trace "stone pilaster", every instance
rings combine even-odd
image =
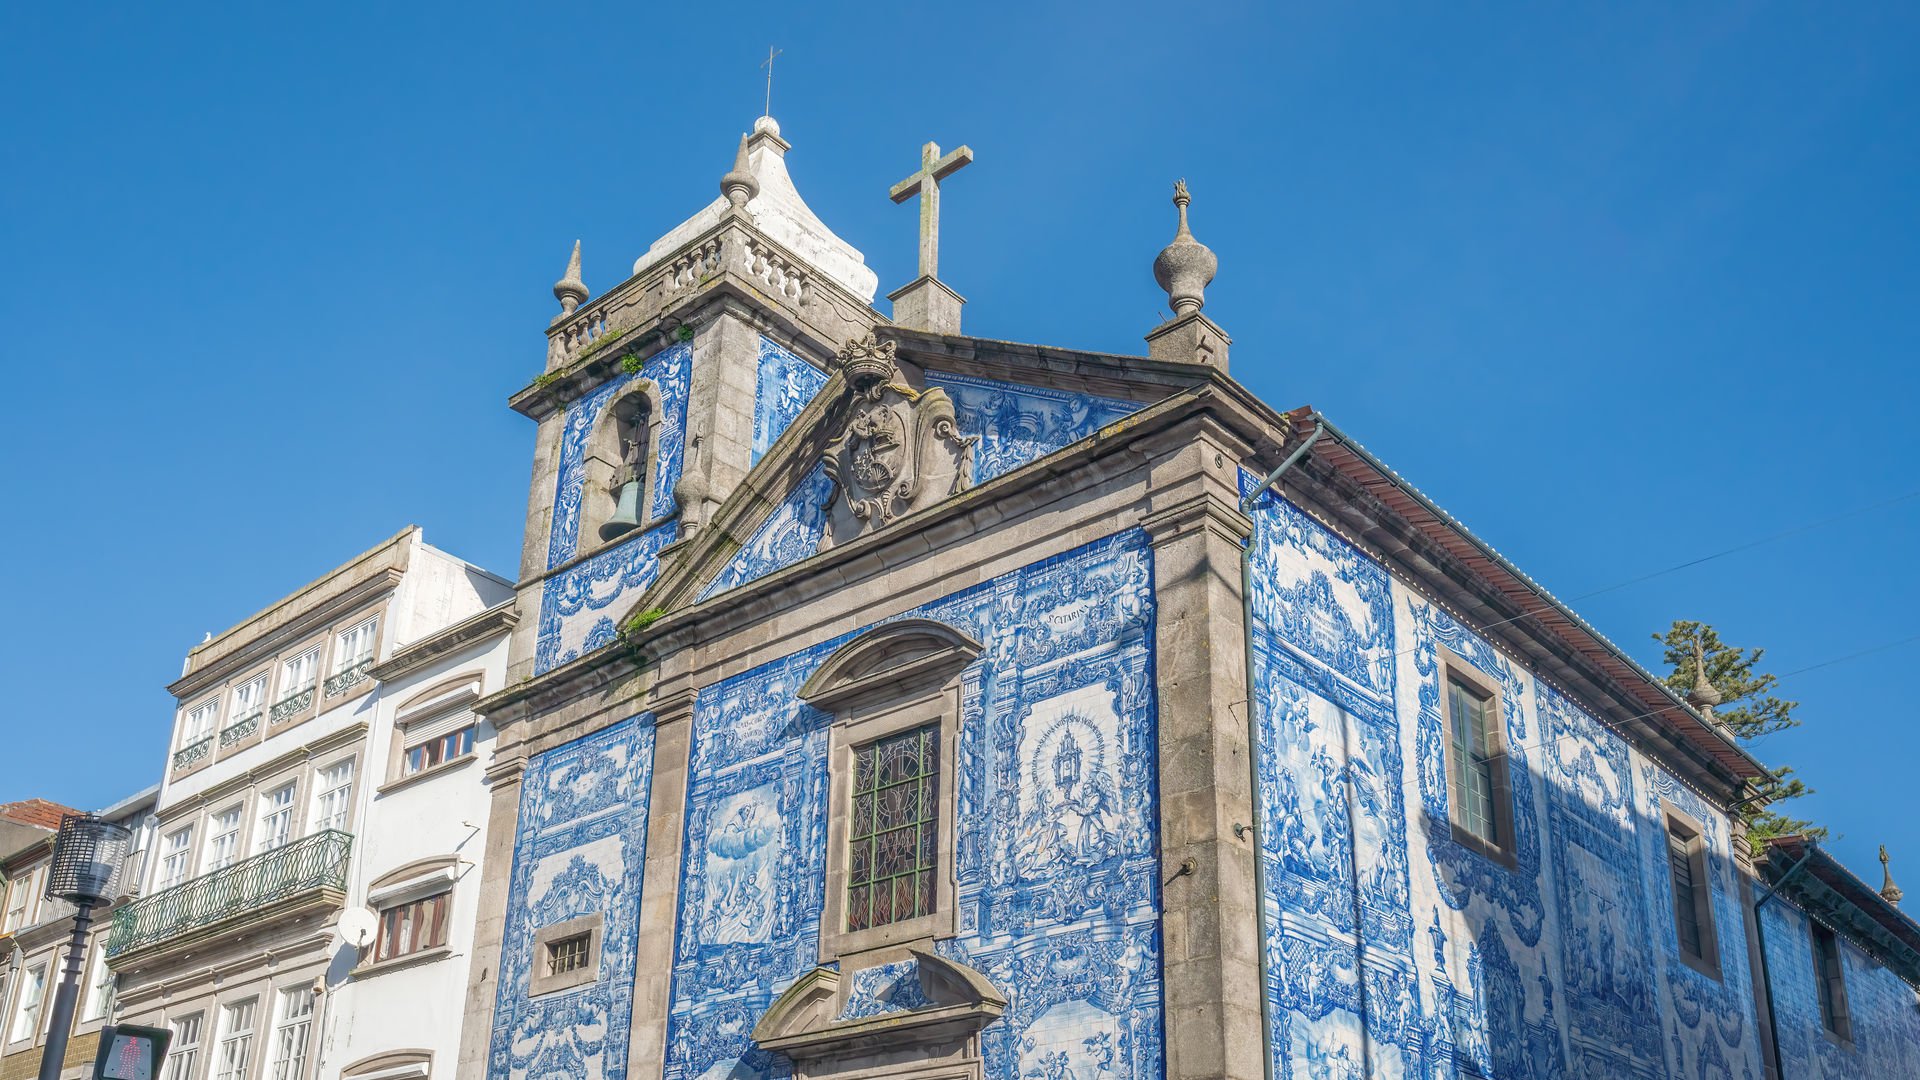
[[[458,1063],[455,1075],[466,1080],[479,1080],[485,1076],[498,988],[498,980],[521,793],[521,781],[527,761],[521,746],[507,748],[508,756],[491,764],[486,775],[491,794],[486,843],[479,867],[481,882],[471,956]],[[511,737],[504,732],[496,738],[504,743]]]
[[[725,308],[695,336],[681,491],[682,521],[694,532],[709,519],[713,511],[739,485],[751,465],[760,340],[759,331]]]
[[[1235,470],[1242,451],[1204,433],[1155,464],[1150,510],[1144,522],[1153,543],[1156,598],[1156,666],[1159,688],[1159,758],[1167,1073],[1168,1080],[1259,1080],[1263,1073],[1257,906],[1252,830],[1234,828],[1252,823],[1240,554],[1253,525],[1235,504]]]
[[[629,1039],[627,1080],[656,1080],[663,1075],[682,846],[682,837],[695,691],[689,688],[654,702],[651,707],[656,719],[652,776],[649,798],[645,867],[636,944],[635,980]]]

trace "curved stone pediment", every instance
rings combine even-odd
[[[983,974],[964,964],[916,948],[906,960],[866,968],[847,975],[827,967],[814,968],[773,1002],[750,1036],[762,1049],[782,1053],[799,1063],[863,1053],[890,1052],[954,1043],[972,1036],[1002,1015],[1008,1000]]]

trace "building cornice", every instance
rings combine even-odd
[[[448,627],[426,638],[399,648],[385,661],[369,669],[367,673],[370,679],[380,682],[388,682],[432,664],[489,638],[511,631],[519,623],[520,615],[513,599],[509,599]]]
[[[792,268],[804,267],[803,260],[755,228],[749,215],[729,212],[710,228],[598,298],[585,303],[549,328],[550,350],[545,373],[509,398],[509,407],[540,421],[621,371],[621,358],[632,353],[642,360],[678,342],[679,329],[710,318],[707,309],[718,303],[759,331],[821,356],[832,355],[846,338],[889,323],[889,319],[822,274],[809,274],[800,301],[772,286],[759,269],[770,260]],[[716,244],[718,265],[693,273],[681,265],[688,256]]]
[[[331,621],[377,598],[379,594],[397,586],[407,567],[417,526],[410,526],[393,537],[188,652],[188,672],[166,688],[177,698],[190,697],[273,655],[280,648],[328,625]]]

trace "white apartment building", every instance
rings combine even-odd
[[[502,686],[512,590],[508,582],[426,544],[418,527],[413,526],[189,652],[182,677],[168,688],[178,702],[141,898],[116,910],[105,953],[118,976],[119,1021],[169,1026],[175,1033],[163,1080],[387,1080],[449,1073],[456,1052],[477,881],[470,873],[485,839],[485,760],[492,750],[492,730],[474,722],[467,703]]]

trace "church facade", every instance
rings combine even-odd
[[[895,196],[923,199],[920,277],[892,294],[894,321],[873,310],[876,275],[797,195],[777,124],[762,117],[721,180],[721,196],[648,249],[624,283],[592,299],[575,247],[541,373],[511,404],[539,425],[506,688],[474,706],[499,731],[459,1075],[490,1080],[763,1080],[776,1077],[1093,1080],[1411,1077],[1727,1077],[1778,1075],[1748,845],[1730,809],[1765,772],[1703,708],[1691,707],[1319,413],[1271,409],[1228,376],[1229,337],[1201,311],[1215,260],[1189,231],[1182,185],[1177,236],[1153,267],[1175,310],[1139,358],[986,340],[959,333],[961,297],[937,277],[938,184],[973,157],[932,146]],[[1883,1053],[1920,1076],[1920,1013],[1884,1009]]]

